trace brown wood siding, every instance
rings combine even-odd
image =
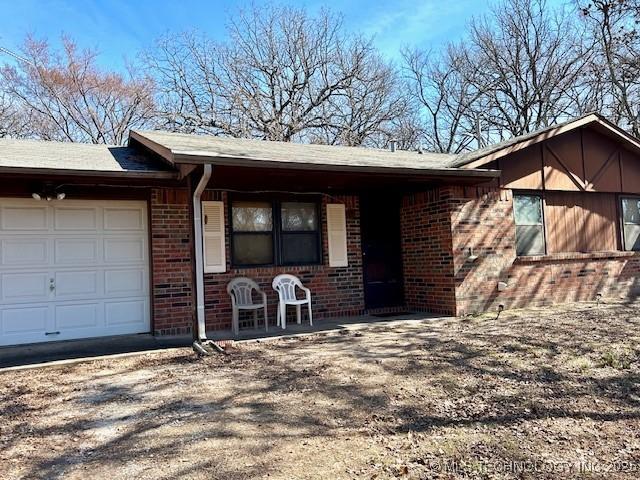
[[[547,249],[547,253],[584,252],[615,251],[618,247],[616,194],[610,193],[560,192],[545,192],[544,199],[544,209]]]
[[[500,180],[503,187],[514,189],[563,191],[572,192],[602,192],[640,194],[640,156],[624,148],[622,144],[591,128],[584,128],[553,137],[499,159],[498,166],[502,172]]]
[[[550,190],[579,191],[583,189],[584,177],[580,131],[574,131],[560,136],[551,138],[543,143],[544,171],[544,182],[545,188]]]
[[[608,138],[598,133],[587,130],[583,134],[584,157],[585,171],[586,189],[590,191],[611,192],[618,192],[622,191],[622,185],[620,173],[620,154],[621,148],[619,144]]]
[[[636,194],[640,193],[640,158],[627,150],[621,150],[621,158],[620,173],[622,181],[622,191],[626,193],[632,193]]]
[[[502,171],[501,176],[503,184],[506,188],[517,189],[532,189],[539,190],[543,189],[543,183],[541,167],[542,165],[541,145],[537,145],[530,148],[515,152],[506,159],[501,159],[496,167]]]

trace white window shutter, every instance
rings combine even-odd
[[[220,201],[202,201],[202,220],[204,260],[204,273],[220,273],[226,271],[225,234],[224,213],[224,203]]]
[[[334,267],[341,267],[348,266],[347,243],[345,204],[327,204],[327,221],[328,243],[329,266]]]

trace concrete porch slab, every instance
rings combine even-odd
[[[118,355],[139,352],[144,352],[166,348],[190,347],[192,342],[191,336],[154,337],[150,334],[139,334],[53,342],[4,347],[0,347],[0,368],[43,365],[53,362],[90,359],[110,355]],[[318,320],[311,327],[306,320],[302,324],[288,323],[286,330],[271,324],[267,333],[264,328],[254,329],[241,329],[238,336],[234,336],[231,330],[213,331],[208,333],[208,338],[215,340],[232,340],[241,342],[256,341],[266,341],[296,336],[368,328],[374,326],[391,325],[395,323],[430,321],[443,317],[426,313],[402,314],[385,317],[377,317],[370,315]]]
[[[206,333],[209,339],[216,340],[257,341],[277,338],[331,332],[347,329],[354,329],[367,328],[373,325],[380,325],[391,324],[395,322],[430,320],[443,317],[435,314],[423,313],[408,313],[382,317],[378,317],[371,315],[332,318],[319,320],[312,327],[304,316],[301,325],[294,322],[288,322],[285,329],[270,324],[268,332],[262,326],[257,329],[249,328],[241,329],[238,335],[234,336],[232,330],[211,331]]]

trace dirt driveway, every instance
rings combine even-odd
[[[242,346],[229,356],[197,359],[189,349],[179,349],[141,356],[0,374],[0,473],[1,478],[94,479],[395,478],[640,478],[640,307],[636,305],[580,305],[558,309],[505,312],[497,321],[492,316],[376,326],[361,331]]]

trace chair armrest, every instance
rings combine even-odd
[[[267,296],[265,292],[261,291],[260,292],[262,296],[264,306],[265,305],[267,304]]]
[[[299,287],[305,292],[306,296],[306,298],[311,298],[311,290],[308,288],[303,286]]]

